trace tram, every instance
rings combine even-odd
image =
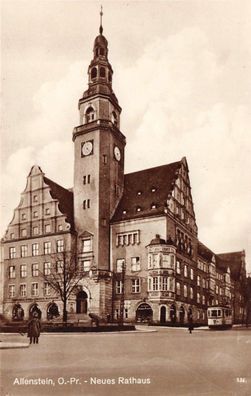
[[[231,328],[233,320],[232,315],[232,311],[229,307],[217,306],[212,306],[207,309],[208,325],[209,329],[224,329]]]

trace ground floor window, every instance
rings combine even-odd
[[[148,322],[152,320],[153,315],[153,311],[150,305],[146,303],[143,303],[139,305],[136,311],[136,321],[141,322]]]

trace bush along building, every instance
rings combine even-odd
[[[74,158],[74,187],[68,190],[47,178],[39,166],[33,166],[28,176],[26,186],[2,242],[4,251],[4,281],[3,314],[10,320],[28,319],[36,310],[43,321],[63,315],[63,304],[59,291],[55,292],[52,279],[62,286],[71,272],[71,293],[67,299],[65,308],[73,317],[93,313],[106,318],[125,321],[186,323],[192,314],[194,322],[206,323],[206,308],[217,303],[233,307],[235,322],[242,322],[244,315],[245,252],[215,254],[199,241],[190,184],[188,164],[185,158],[173,163],[124,175],[124,155],[126,140],[120,129],[121,108],[112,87],[113,70],[108,60],[108,44],[101,24],[99,34],[94,41],[93,58],[88,69],[88,87],[79,101],[79,124],[73,130]]]

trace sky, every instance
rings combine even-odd
[[[189,168],[199,239],[216,253],[245,250],[248,270],[251,271],[251,49],[251,2],[244,0],[129,1],[102,1],[104,14],[103,19],[104,34],[109,44],[109,59],[114,71],[113,88],[122,108],[121,129],[127,139],[125,162],[126,173],[177,161],[186,156]],[[67,188],[73,187],[73,154],[72,129],[79,124],[78,101],[87,86],[87,68],[92,58],[93,42],[98,33],[100,2],[79,0],[9,0],[1,2],[1,170],[1,216],[0,231],[3,236],[26,184],[26,178],[32,165],[37,163],[49,178]]]

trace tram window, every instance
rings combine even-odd
[[[212,318],[213,317],[217,317],[217,310],[212,310],[211,313]]]

